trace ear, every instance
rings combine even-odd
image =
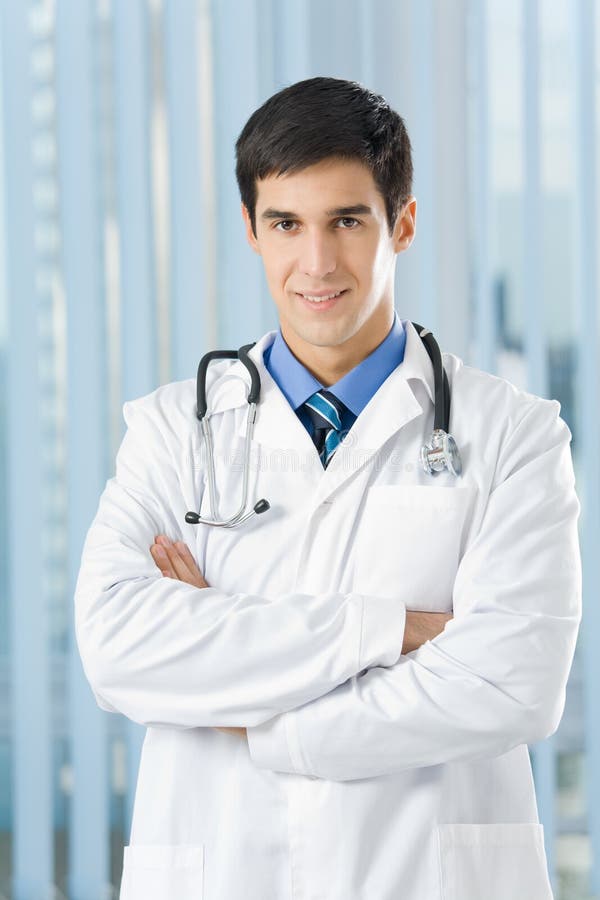
[[[417,202],[416,197],[412,196],[406,201],[399,214],[394,229],[394,249],[398,253],[408,249],[414,238],[416,231],[416,218]]]
[[[261,255],[257,240],[252,231],[251,221],[249,213],[244,203],[242,201],[241,208],[242,216],[245,224],[246,236],[248,242],[250,246],[257,254]]]

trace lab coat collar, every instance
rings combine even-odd
[[[263,353],[275,338],[277,331],[270,331],[257,340],[248,354],[258,369],[261,381],[261,393],[254,430],[254,440],[261,444],[280,449],[293,449],[304,457],[314,456],[315,473],[323,484],[322,490],[328,493],[365,464],[393,434],[425,410],[410,383],[417,379],[423,384],[429,400],[433,404],[434,390],[433,367],[428,354],[412,322],[403,321],[407,333],[404,361],[394,369],[359,415],[347,437],[340,445],[327,469],[323,470],[311,438],[264,364]],[[249,377],[241,361],[235,360],[217,379],[208,395],[209,415],[242,406],[246,403]],[[239,427],[239,435],[245,436],[246,422],[245,416]]]

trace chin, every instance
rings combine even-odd
[[[353,331],[348,331],[337,328],[323,326],[321,327],[297,332],[304,341],[314,346],[325,347],[334,347],[343,344],[351,338],[355,332]]]

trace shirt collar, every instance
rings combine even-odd
[[[385,338],[368,356],[337,382],[326,389],[332,393],[348,407],[357,417],[382,384],[396,367],[403,361],[406,341],[406,329],[394,309],[394,320],[390,330]],[[294,355],[285,341],[279,327],[273,342],[264,352],[264,364],[294,410],[301,406],[312,394],[324,387]]]

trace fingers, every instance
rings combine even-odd
[[[214,726],[214,729],[220,731],[224,733],[228,733],[235,734],[241,737],[246,737],[246,728],[238,727],[224,727]]]
[[[187,565],[182,559],[176,546],[170,543],[167,544],[160,536],[156,544],[152,546],[151,550],[153,557],[157,561],[163,575],[185,581],[189,581],[192,574],[189,570]]]
[[[183,542],[177,542],[175,546],[178,548],[181,557],[187,566],[189,571],[194,574],[201,574],[199,569],[193,556],[187,545]]]
[[[186,544],[180,541],[174,543],[170,541],[166,535],[157,535],[155,543],[149,548],[153,559],[163,575],[169,577],[186,582],[198,587],[204,588],[209,586],[197,565],[193,556]]]
[[[168,553],[167,548],[159,544],[156,543],[150,546],[150,552],[155,563],[160,570],[163,576],[168,577],[175,578],[177,577]]]

